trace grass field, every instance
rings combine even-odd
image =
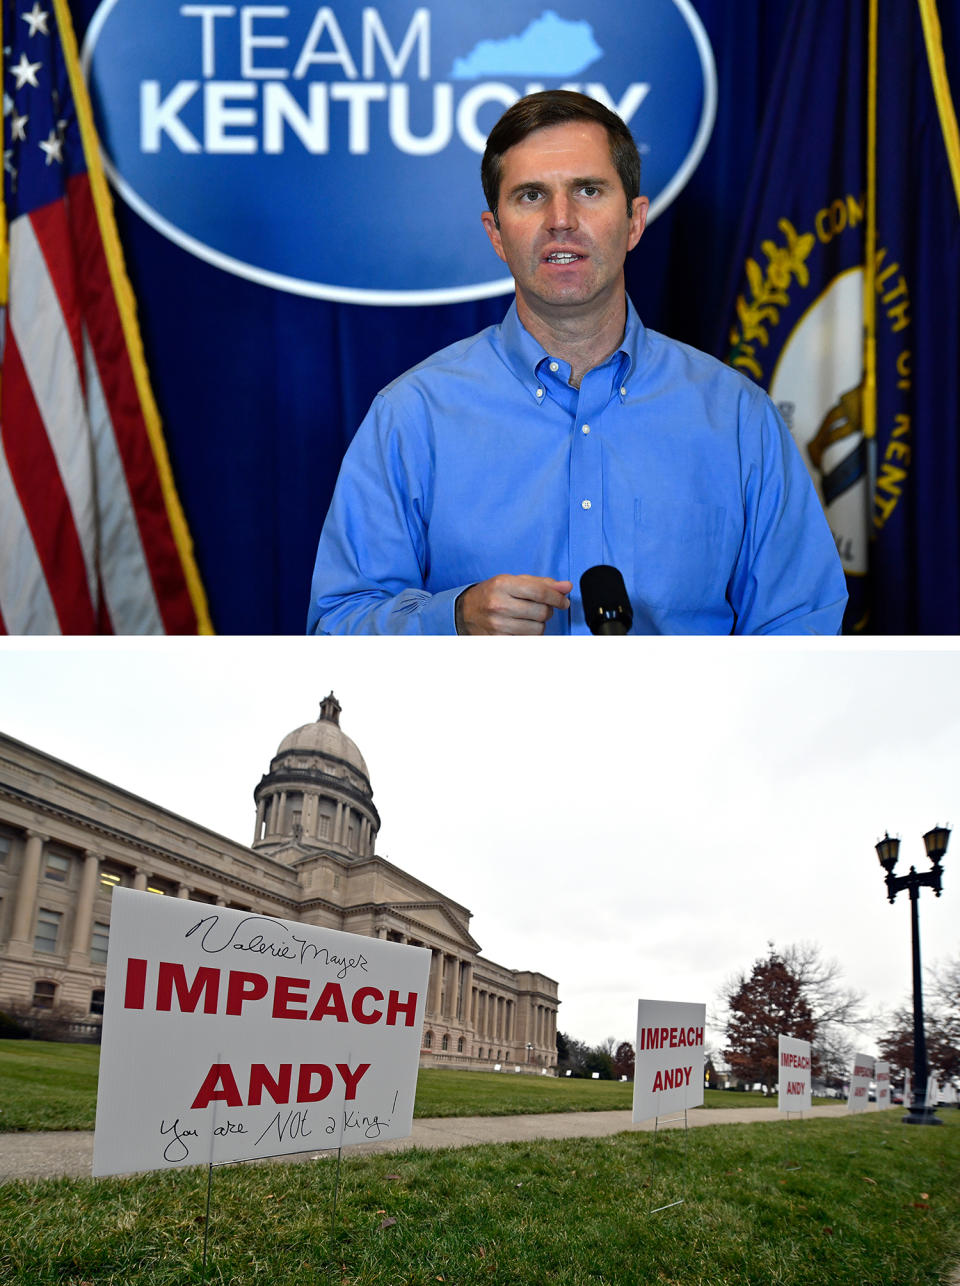
[[[513,1144],[359,1157],[344,1153],[336,1222],[330,1225],[335,1161],[224,1167],[213,1172],[207,1283],[276,1286],[329,1283],[344,1286],[425,1286],[431,1283],[586,1286],[941,1286],[960,1260],[960,1113],[948,1113],[944,1128],[905,1127],[898,1111],[792,1123],[700,1127],[689,1132],[625,1133],[607,1139]],[[120,1179],[48,1181],[0,1185],[0,1281],[12,1286],[167,1286],[200,1282],[207,1174],[201,1168]]]
[[[92,1046],[32,1041],[0,1041],[0,1131],[88,1129],[94,1128],[99,1048]],[[487,1073],[426,1069],[419,1073],[415,1112],[417,1117],[437,1117],[628,1109],[632,1103],[632,1085],[624,1083],[521,1075],[513,1073]],[[707,1091],[705,1106],[730,1108],[772,1104],[760,1094]]]
[[[944,1112],[944,1128],[905,1127],[896,1111],[861,1116],[644,1133],[360,1157],[344,1151],[336,1221],[330,1218],[337,1162],[330,1154],[298,1164],[227,1165],[212,1172],[207,1284],[276,1286],[426,1286],[430,1283],[596,1286],[942,1286],[960,1262],[960,1113]],[[208,1172],[200,1168],[102,1180],[49,1180],[0,1185],[0,1281],[6,1286],[170,1286],[201,1282]],[[99,1051],[95,1047],[0,1041],[0,1149],[3,1130],[92,1127]],[[427,1070],[419,1076],[417,1114],[431,1116],[630,1107],[631,1086],[617,1083]],[[732,1107],[767,1101],[747,1094],[712,1092],[707,1101]]]

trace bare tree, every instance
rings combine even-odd
[[[952,959],[936,963],[927,973],[930,979],[928,993],[937,1012],[941,1031],[946,1040],[960,1050],[960,955]]]
[[[933,965],[926,970],[924,1021],[928,1062],[931,1071],[942,1080],[960,1076],[960,957]],[[878,1046],[880,1053],[898,1071],[913,1067],[913,1020],[912,999],[890,1014],[886,1031]]]
[[[811,1037],[812,1053],[816,1074],[822,1077],[828,1085],[836,1087],[843,1084],[853,1052],[856,1034],[877,1023],[879,1016],[866,1010],[864,994],[842,984],[842,968],[837,961],[825,958],[815,944],[804,942],[789,945],[778,951],[770,941],[766,963],[776,960],[792,981],[809,1012]],[[721,993],[724,1009],[723,1016],[713,1023],[726,1028],[730,1042],[731,1000],[749,979],[742,972],[726,982]],[[778,1034],[794,1034],[781,1025]],[[754,969],[764,961],[756,961]],[[765,1080],[761,1075],[753,1079]]]
[[[912,1006],[903,1006],[892,1013],[888,1029],[878,1042],[878,1052],[882,1058],[889,1061],[895,1074],[914,1067],[913,1015]],[[925,1041],[929,1071],[941,1080],[947,1080],[960,1075],[960,1047],[950,1039],[941,1023],[939,1013],[925,1013]]]
[[[842,984],[842,970],[838,960],[823,958],[819,947],[812,943],[802,942],[787,946],[781,954],[784,964],[797,979],[811,1008],[816,1028],[816,1035],[812,1050],[821,1075],[828,1085],[838,1088],[845,1081],[854,1052],[855,1036],[878,1024],[879,1014],[867,1010],[864,994]]]
[[[743,974],[726,995],[729,1012],[726,1029],[728,1043],[722,1054],[735,1074],[747,1082],[759,1082],[770,1090],[776,1085],[778,1077],[778,1044],[780,1034],[812,1041],[816,1033],[816,1023],[801,983],[771,945],[769,956],[754,962],[749,976]]]

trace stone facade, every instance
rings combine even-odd
[[[471,912],[375,853],[380,821],[363,756],[339,726],[340,706],[332,694],[322,701],[319,718],[286,736],[254,792],[256,815],[252,847],[245,847],[0,733],[0,1007],[38,1022],[55,1014],[73,1018],[77,1034],[95,1032],[102,1010],[112,889],[118,885],[429,948],[432,955],[421,1065],[489,1068],[497,1064],[526,1071],[553,1070],[556,1062],[557,983],[541,973],[512,970],[484,958],[470,930]]]

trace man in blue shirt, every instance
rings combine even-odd
[[[632,633],[754,633],[833,634],[839,631],[846,595],[842,566],[813,485],[786,428],[766,394],[735,371],[705,355],[644,328],[625,293],[623,263],[643,233],[649,201],[639,194],[640,162],[632,136],[622,120],[594,100],[566,91],[548,91],[523,98],[505,113],[489,136],[481,170],[488,210],[481,217],[494,249],[515,276],[516,298],[503,323],[440,351],[380,392],[345,456],[317,553],[308,629],[319,633],[496,634],[587,633],[578,580],[591,565],[612,564],[622,571],[633,608]]]

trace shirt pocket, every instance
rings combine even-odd
[[[680,611],[690,611],[723,605],[736,554],[730,547],[726,508],[722,506],[686,501],[678,502],[642,497],[634,501],[634,582],[640,604]]]

